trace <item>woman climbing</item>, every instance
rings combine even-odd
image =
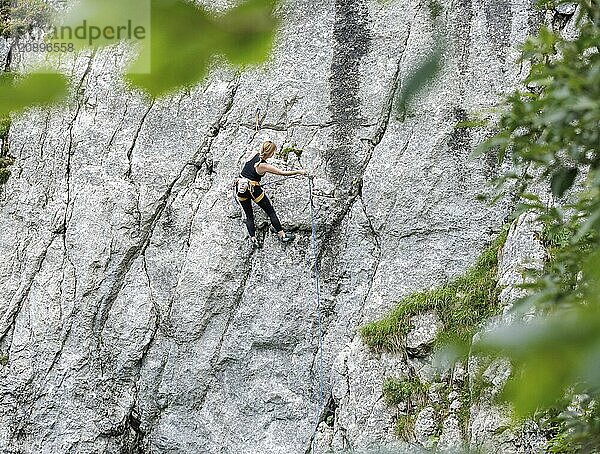
[[[276,150],[276,146],[272,141],[267,141],[262,144],[260,151],[247,160],[242,168],[241,175],[236,181],[236,187],[237,197],[244,211],[246,219],[245,221],[252,245],[255,249],[261,246],[256,238],[256,234],[253,211],[251,199],[266,212],[270,219],[272,225],[272,229],[277,232],[280,241],[286,243],[291,241],[296,237],[292,234],[284,231],[272,205],[269,199],[260,185],[261,178],[267,173],[284,176],[303,175],[308,173],[304,170],[283,171],[265,161],[272,157]]]

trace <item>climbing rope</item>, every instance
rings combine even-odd
[[[320,283],[318,263],[316,239],[316,229],[314,212],[313,191],[313,178],[309,176],[309,201],[311,221],[311,234],[313,254],[317,305],[317,316],[319,335],[319,405],[316,414],[314,428],[311,441],[311,452],[314,452],[315,439],[319,423],[319,419],[323,406],[323,349],[322,351],[323,338],[321,314],[320,289]]]

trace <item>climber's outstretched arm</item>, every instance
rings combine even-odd
[[[270,164],[264,163],[260,163],[256,168],[259,173],[271,173],[277,175],[284,176],[303,175],[307,174],[306,170],[298,170],[288,171],[282,170]]]

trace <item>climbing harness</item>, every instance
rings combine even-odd
[[[317,318],[319,334],[319,405],[316,414],[314,428],[311,440],[311,452],[314,452],[314,449],[316,434],[318,428],[320,415],[323,407],[323,350],[323,335],[321,315],[320,288],[320,282],[316,240],[316,228],[314,212],[313,191],[313,177],[309,177],[309,201],[311,221],[311,235],[315,277],[315,284],[317,304]]]
[[[262,191],[260,182],[252,180],[243,177],[239,177],[234,180],[234,188],[236,192],[236,197],[238,201],[244,201],[250,198],[258,204],[263,198],[265,193]],[[256,188],[261,189],[261,193],[255,196]],[[245,193],[248,192],[250,197],[245,197],[238,195]]]
[[[246,178],[238,178],[237,183],[237,192],[240,193],[244,193],[248,190],[249,186],[249,180]]]
[[[243,223],[246,220],[245,215],[241,202],[251,198],[255,203],[259,203],[264,197],[266,193],[262,189],[259,195],[255,196],[255,188],[261,188],[260,183],[243,177],[238,177],[234,179],[232,186],[232,194],[234,202],[240,209]],[[247,191],[249,197],[240,196],[239,194],[245,194]]]

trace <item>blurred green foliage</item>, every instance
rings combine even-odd
[[[19,112],[26,108],[34,106],[44,106],[53,104],[61,100],[66,96],[68,89],[68,85],[67,78],[61,74],[53,73],[33,73],[21,76],[14,73],[5,72],[0,74],[0,118],[7,118],[11,112]]]
[[[148,31],[149,39],[142,39],[137,42],[139,53],[129,68],[126,77],[133,85],[156,97],[185,86],[193,85],[204,78],[210,65],[216,56],[224,57],[231,64],[239,66],[263,63],[268,57],[272,47],[278,21],[271,15],[275,0],[248,0],[220,14],[213,13],[192,2],[180,0],[151,0],[151,27]],[[84,18],[90,24],[102,28],[126,22],[130,19],[137,19],[149,0],[82,0],[62,25],[78,26]],[[114,44],[114,40],[98,40],[92,47]],[[79,48],[90,45],[84,40],[72,39]]]
[[[442,68],[442,57],[445,50],[445,44],[439,36],[434,44],[433,48],[429,51],[425,59],[419,62],[417,66],[411,71],[406,76],[402,81],[400,90],[395,100],[395,106],[397,117],[402,122],[406,116],[407,110],[410,103],[413,99],[418,94],[433,81]]]
[[[136,47],[137,56],[131,63],[126,75],[127,80],[134,86],[155,97],[198,83],[204,78],[210,65],[219,57],[238,67],[265,62],[270,53],[278,23],[272,13],[275,0],[248,0],[219,14],[207,10],[191,1],[177,0],[82,0],[75,4],[55,27],[69,27],[73,30],[85,20],[87,25],[102,28],[115,26],[139,19],[142,10],[148,11],[147,17],[151,26],[146,35],[147,39],[141,39],[131,43]],[[19,78],[18,83],[9,75],[0,80],[0,116],[32,106],[55,103],[67,94],[64,77],[54,74],[30,74]],[[43,22],[50,17],[47,3],[40,0],[0,0],[0,34],[18,39],[36,27],[50,27]],[[75,44],[77,49],[89,47],[95,48],[116,44],[115,40],[101,38],[92,42],[65,34],[52,37],[56,41]]]
[[[526,286],[530,296],[521,301],[518,310],[535,307],[538,317],[528,323],[518,322],[492,331],[473,346],[475,352],[509,358],[513,365],[513,373],[501,396],[511,403],[517,418],[553,414],[555,432],[547,452],[600,452],[600,414],[598,407],[600,396],[600,231],[600,4],[597,0],[579,0],[576,20],[579,34],[566,40],[559,32],[544,27],[523,45],[522,60],[532,63],[523,88],[507,96],[496,134],[482,145],[479,152],[496,151],[499,163],[510,158],[513,168],[496,182],[500,192],[509,193],[517,186],[520,199],[519,212],[535,212],[545,226],[541,239],[548,251],[549,259],[543,271],[531,275]],[[549,206],[529,189],[534,185],[545,184],[554,197]],[[582,401],[579,410],[573,410],[573,399]]]

